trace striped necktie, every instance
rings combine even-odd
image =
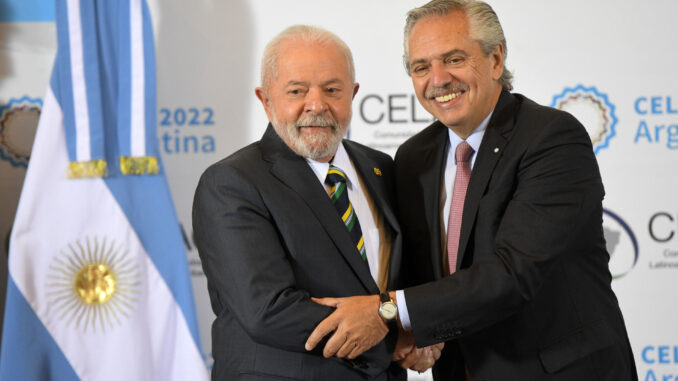
[[[353,241],[356,245],[358,251],[365,262],[367,259],[366,254],[366,250],[362,233],[359,221],[354,209],[349,200],[345,173],[339,168],[330,164],[327,176],[324,183],[331,187],[329,196],[338,213],[348,230]]]

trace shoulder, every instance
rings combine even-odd
[[[417,161],[425,154],[429,153],[446,144],[448,129],[440,121],[436,121],[425,128],[418,133],[409,138],[399,146],[395,156],[395,162],[408,162],[412,160]]]
[[[416,134],[412,136],[402,143],[398,150],[409,150],[424,146],[440,140],[441,136],[447,136],[447,128],[440,121],[436,121]]]
[[[235,178],[245,176],[249,173],[257,173],[257,167],[264,165],[260,143],[256,142],[242,148],[228,156],[210,165],[202,174],[200,179],[200,183],[209,182],[219,182],[231,180]]]
[[[539,104],[521,94],[515,93],[514,96],[520,101],[520,108],[517,117],[517,122],[526,121],[542,126],[549,125],[554,123],[559,124],[568,124],[573,126],[583,127],[579,121],[573,116],[567,112],[557,109]]]

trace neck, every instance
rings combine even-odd
[[[497,104],[502,91],[502,87],[498,86],[495,92],[491,97],[491,102],[487,104],[487,109],[482,113],[482,117],[478,120],[475,120],[465,125],[447,126],[450,129],[458,136],[465,141],[485,119],[490,114]]]
[[[331,162],[331,161],[334,157],[336,152],[330,155],[312,159],[313,160],[320,162],[327,163]]]

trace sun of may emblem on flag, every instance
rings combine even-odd
[[[62,250],[53,258],[50,268],[53,272],[48,277],[47,289],[50,290],[48,296],[57,313],[68,320],[68,324],[85,332],[99,329],[104,330],[123,324],[124,319],[129,317],[136,304],[141,280],[134,261],[125,247],[111,240],[85,237],[84,242],[78,240],[68,245],[68,250]]]

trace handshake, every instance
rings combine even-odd
[[[389,329],[377,312],[380,304],[380,300],[378,295],[338,298],[311,298],[314,302],[337,309],[316,327],[307,340],[305,348],[310,351],[327,335],[333,333],[324,347],[323,354],[326,358],[334,356],[341,358],[354,359],[380,342],[388,334]],[[398,339],[392,360],[397,363],[403,368],[422,372],[432,367],[440,357],[444,343],[439,343],[428,347],[418,348],[414,345],[414,337],[412,331],[405,330],[398,320]],[[391,299],[395,300],[394,292],[391,292]]]

